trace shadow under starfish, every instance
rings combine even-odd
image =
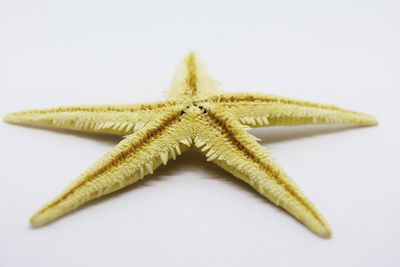
[[[44,127],[52,127],[98,133],[118,134],[125,137],[119,144],[84,173],[54,200],[43,207],[31,218],[31,224],[36,227],[46,224],[98,197],[123,189],[140,180],[147,174],[152,174],[157,167],[192,147],[196,147],[211,161],[251,186],[261,195],[288,212],[321,237],[329,237],[331,233],[329,226],[313,205],[266,151],[247,130],[255,127],[315,124],[376,125],[377,121],[373,116],[332,106],[262,94],[240,93],[222,93],[218,84],[206,71],[204,66],[194,53],[190,53],[180,64],[168,94],[168,101],[142,104],[66,107],[18,112],[7,115],[5,121],[12,123]],[[266,136],[271,141],[280,141],[286,138],[297,138],[300,132],[296,134],[287,133],[278,137]],[[303,131],[302,136],[311,135],[312,131]]]

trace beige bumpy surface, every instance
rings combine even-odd
[[[328,105],[318,104],[263,94],[241,93],[222,93],[218,84],[207,72],[204,66],[195,54],[191,53],[179,64],[175,78],[167,94],[168,101],[144,104],[96,106],[80,106],[18,112],[7,115],[5,120],[11,123],[69,129],[91,132],[103,132],[126,136],[113,150],[104,156],[52,201],[41,208],[31,219],[32,226],[40,226],[52,221],[91,200],[120,189],[134,183],[164,164],[189,148],[198,148],[205,154],[206,158],[250,185],[259,193],[291,214],[315,233],[323,237],[329,237],[331,232],[327,223],[313,205],[286,174],[274,161],[269,153],[246,130],[252,127],[311,124],[334,124],[375,125],[378,121],[372,116]]]

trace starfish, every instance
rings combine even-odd
[[[223,93],[218,84],[208,73],[204,65],[195,53],[191,53],[179,63],[173,82],[167,92],[167,101],[141,104],[63,107],[10,113],[5,118],[5,122],[43,127],[53,127],[99,133],[109,133],[125,136],[115,148],[100,159],[57,197],[34,214],[30,221],[32,226],[40,226],[46,224],[75,209],[89,201],[123,188],[136,182],[154,171],[158,167],[190,148],[198,148],[205,155],[207,159],[248,184],[263,196],[295,217],[312,231],[322,237],[330,237],[331,231],[326,221],[281,168],[276,164],[272,157],[247,130],[253,127],[312,124],[335,124],[374,125],[378,122],[373,116],[328,105],[314,103],[258,93]]]

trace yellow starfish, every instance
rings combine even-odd
[[[86,202],[125,187],[136,182],[172,158],[191,147],[197,147],[206,155],[207,161],[211,161],[250,185],[258,192],[275,204],[283,208],[321,237],[329,237],[331,232],[328,225],[312,204],[274,161],[269,153],[246,130],[252,127],[283,125],[318,124],[326,124],[341,123],[363,125],[377,125],[376,119],[372,116],[339,108],[335,106],[318,104],[263,94],[245,93],[222,93],[217,82],[207,73],[205,67],[194,53],[190,53],[179,65],[175,77],[167,94],[168,101],[143,104],[95,106],[78,106],[17,112],[8,114],[4,120],[11,123],[41,126],[46,126],[85,131],[117,134],[126,136],[117,146],[86,171],[62,193],[32,216],[31,223],[34,227],[43,225],[75,209]]]

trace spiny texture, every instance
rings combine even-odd
[[[32,216],[31,221],[32,226],[39,226],[50,222],[91,200],[133,184],[148,174],[152,174],[157,167],[192,147],[198,148],[211,161],[251,186],[262,195],[291,214],[315,233],[323,237],[329,237],[331,232],[327,223],[312,204],[279,166],[275,162],[267,151],[257,143],[257,139],[246,131],[249,127],[256,127],[282,125],[327,124],[341,123],[367,126],[377,124],[376,120],[373,116],[340,108],[335,106],[319,104],[263,94],[239,93],[222,93],[217,82],[208,74],[204,66],[192,52],[178,66],[175,77],[167,94],[168,100],[164,102],[128,105],[82,106],[27,111],[12,113],[6,116],[5,120],[11,123],[78,130],[89,132],[103,132],[126,136],[113,150],[104,156],[57,197]]]

